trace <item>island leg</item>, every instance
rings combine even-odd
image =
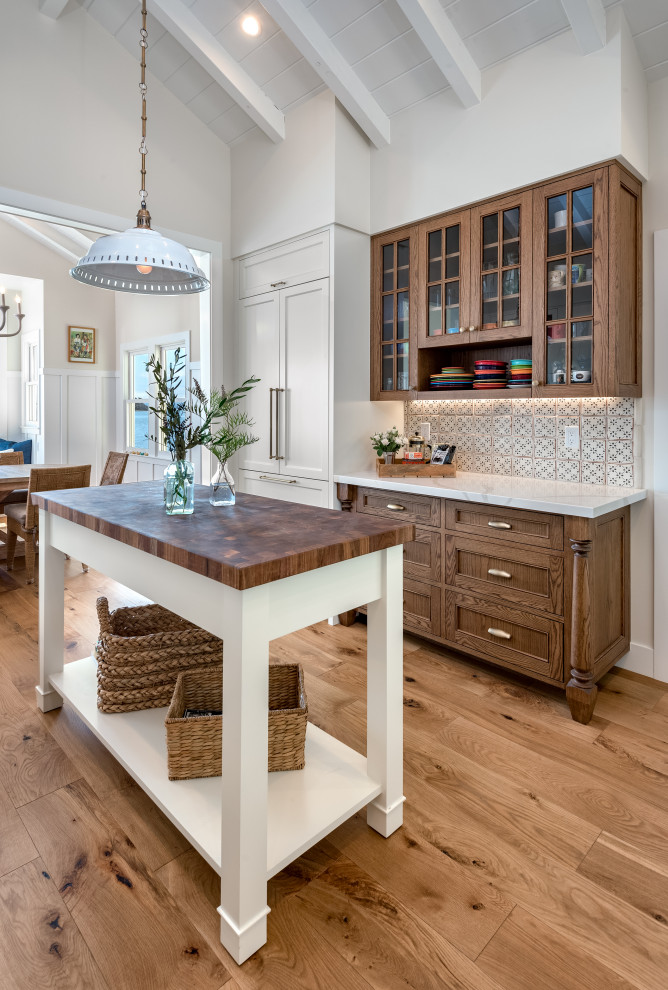
[[[242,591],[223,586],[222,633],[224,640],[223,691],[222,831],[221,838],[222,861],[220,917],[221,942],[239,965],[267,942],[267,817],[268,795],[268,628],[268,585]]]
[[[367,642],[367,771],[370,778],[382,784],[383,792],[367,807],[367,823],[386,838],[403,824],[403,673],[403,560],[402,545],[383,550],[382,596],[368,605]]]
[[[50,686],[50,677],[64,669],[64,565],[65,555],[51,545],[51,514],[40,508],[39,517],[39,642],[40,677],[36,690],[37,707],[44,713],[63,706],[62,697]]]
[[[355,489],[353,486],[341,483],[337,483],[337,496],[341,505],[341,512],[352,512],[355,494]],[[355,623],[357,616],[357,611],[353,609],[338,615],[339,623],[344,626],[350,626]]]
[[[571,656],[571,677],[566,688],[566,696],[573,719],[584,724],[588,724],[593,714],[597,696],[597,687],[594,681],[594,663],[591,634],[591,595],[589,557],[592,547],[592,540],[570,540],[574,555],[573,562]]]

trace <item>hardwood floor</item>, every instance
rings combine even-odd
[[[269,944],[239,968],[218,941],[218,878],[70,710],[39,714],[33,701],[37,672],[37,587],[25,587],[20,561],[11,586],[0,597],[0,981],[3,990],[296,990],[399,990],[666,990],[668,968],[668,687],[616,670],[604,679],[595,716],[587,727],[572,721],[562,692],[469,663],[409,638],[405,642],[405,826],[386,841],[366,826],[363,814],[356,815],[269,883]],[[323,623],[273,643],[274,660],[298,659],[305,667],[310,719],[348,744],[365,751],[365,625],[331,627]],[[89,655],[97,634],[95,596],[106,593],[113,607],[142,599],[71,560],[67,565],[65,653],[69,660]]]

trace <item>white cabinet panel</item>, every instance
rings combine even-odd
[[[276,463],[270,456],[270,440],[271,420],[274,416],[275,394],[270,392],[270,388],[278,388],[280,382],[279,319],[279,293],[275,292],[242,301],[239,306],[239,322],[238,333],[241,381],[254,375],[262,380],[247,394],[244,407],[254,421],[253,433],[259,437],[258,442],[242,449],[240,453],[240,466],[251,470],[272,471]],[[272,437],[274,451],[276,448],[276,437]]]
[[[329,400],[328,378],[329,336],[329,279],[321,279],[316,281],[280,291],[280,340],[281,386],[283,390],[279,395],[280,454],[284,458],[280,463],[280,473],[316,480],[325,480],[328,476]]]
[[[268,474],[258,472],[240,471],[238,489],[243,492],[254,495],[319,507],[328,507],[329,487],[327,482],[312,481],[307,479],[293,478],[273,472]]]
[[[325,231],[276,246],[241,259],[239,263],[239,293],[241,299],[324,277],[329,274],[329,231]]]

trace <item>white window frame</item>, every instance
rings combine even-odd
[[[183,333],[129,343],[121,347],[122,388],[123,388],[122,445],[124,450],[130,452],[142,450],[142,455],[167,461],[171,458],[168,450],[156,441],[150,439],[150,436],[159,436],[159,428],[154,414],[149,411],[148,422],[148,430],[149,436],[147,449],[131,445],[133,414],[134,406],[142,400],[134,397],[133,380],[134,356],[138,354],[146,354],[149,358],[154,355],[159,362],[164,363],[164,352],[179,347],[185,356],[185,365],[183,373],[184,382],[187,386],[190,380],[190,362],[189,358],[190,342],[190,334],[188,330]],[[148,401],[153,403],[153,398],[148,397]]]
[[[21,343],[21,374],[22,432],[32,434],[40,434],[41,426],[40,378],[41,366],[40,343],[40,334],[37,330],[22,334]],[[31,401],[34,407],[31,411]],[[32,375],[30,374],[32,363]],[[34,415],[29,414],[34,411]]]

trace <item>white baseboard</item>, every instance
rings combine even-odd
[[[653,648],[639,643],[631,641],[629,652],[622,657],[615,665],[652,678],[656,677],[654,670],[654,652]]]

